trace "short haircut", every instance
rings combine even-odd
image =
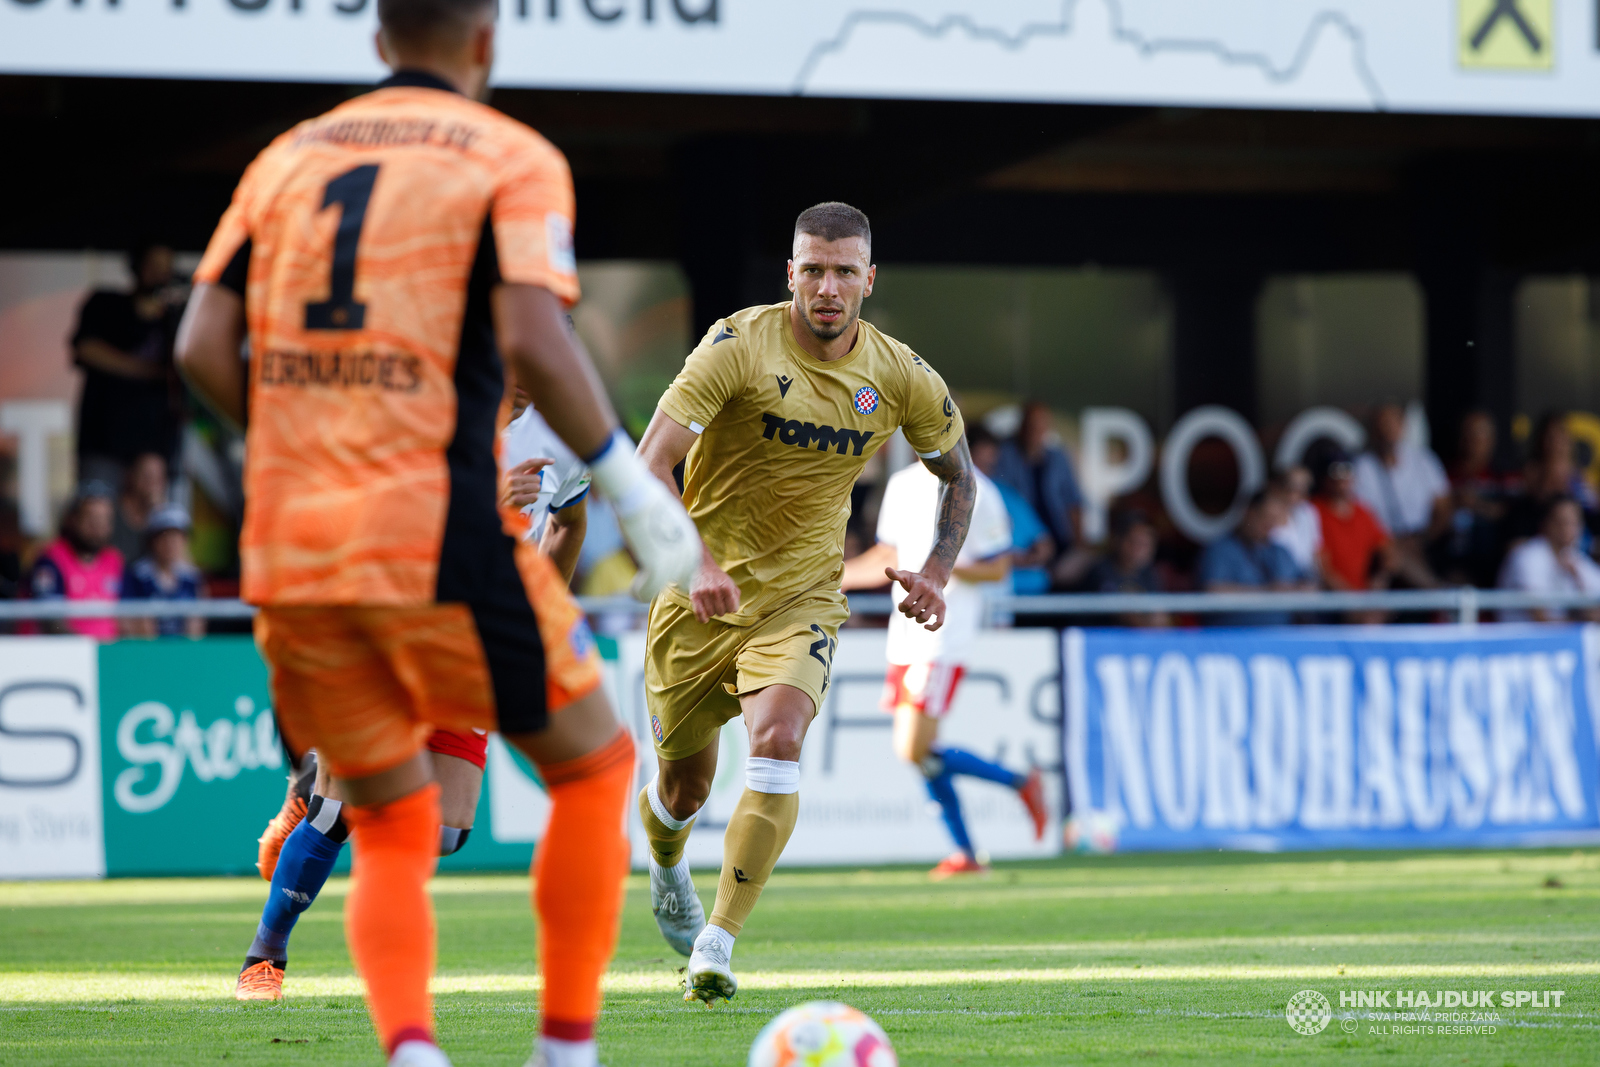
[[[1135,529],[1141,527],[1155,528],[1155,523],[1147,512],[1138,508],[1131,508],[1119,512],[1114,515],[1111,524],[1111,532],[1114,538],[1119,539],[1124,538]]]
[[[852,237],[862,237],[870,250],[872,242],[870,224],[866,215],[858,209],[841,202],[832,201],[817,204],[801,212],[795,223],[794,236],[798,237],[802,233],[818,237],[828,241],[836,241]]]
[[[420,47],[436,43],[464,40],[476,17],[486,10],[494,11],[497,0],[377,0],[377,10],[380,24],[385,34],[396,43],[403,46]]]
[[[1541,531],[1560,507],[1571,505],[1578,508],[1581,516],[1582,508],[1577,499],[1572,495],[1565,493],[1559,493],[1541,502],[1538,513],[1538,525]]]
[[[1273,494],[1271,490],[1267,488],[1260,488],[1253,492],[1248,500],[1247,509],[1253,511],[1258,509],[1264,505],[1273,498]]]

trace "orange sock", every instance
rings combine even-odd
[[[380,1040],[391,1054],[403,1040],[433,1040],[432,1007],[428,984],[434,969],[436,944],[433,908],[425,884],[436,869],[440,821],[438,785],[430,784],[419,791],[385,805],[364,807],[344,806],[343,814],[350,826],[354,851],[352,881],[345,908],[347,941],[358,972],[365,980],[370,1011]]]
[[[591,1040],[601,1001],[600,982],[614,952],[619,932],[623,881],[629,869],[630,849],[623,827],[634,766],[634,746],[630,735],[622,729],[612,742],[580,758],[540,767],[553,803],[549,826],[534,861],[534,903],[539,920],[539,950],[543,987],[543,1035],[569,1041]]]

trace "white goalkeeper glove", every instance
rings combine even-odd
[[[677,583],[687,591],[699,566],[703,549],[696,527],[679,500],[638,460],[631,440],[619,428],[597,457],[589,461],[593,485],[612,503],[625,539],[641,567],[632,587],[633,596],[647,603],[668,584]]]

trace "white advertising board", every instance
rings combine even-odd
[[[502,0],[497,83],[503,86],[762,94],[1553,115],[1600,115],[1600,57],[1595,0],[1006,0],[813,0],[805,4],[755,0]],[[370,82],[382,75],[372,45],[377,0],[0,0],[0,72],[346,82]]]
[[[104,877],[105,864],[96,642],[84,637],[0,637],[0,879]]]
[[[891,750],[891,717],[877,709],[885,670],[885,630],[840,630],[825,706],[809,731],[802,754],[799,822],[780,862],[786,866],[937,862],[955,849],[917,769],[898,760]],[[1042,841],[1035,841],[1031,824],[1013,791],[962,777],[956,781],[974,843],[995,858],[1047,857],[1060,852],[1059,657],[1054,631],[986,631],[974,645],[953,709],[941,729],[941,738],[1013,768],[1043,767],[1052,820]],[[718,869],[722,859],[722,830],[743,789],[748,740],[741,719],[724,726],[713,791],[689,838],[686,853],[694,870]],[[655,774],[643,689],[644,635],[631,633],[619,641],[619,710],[639,741],[641,784]],[[629,819],[636,866],[647,863],[647,846],[636,814]]]

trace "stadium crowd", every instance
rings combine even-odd
[[[1011,591],[1015,593],[1422,589],[1466,585],[1540,592],[1600,592],[1600,567],[1593,554],[1600,525],[1600,499],[1580,469],[1564,412],[1546,413],[1527,437],[1521,463],[1505,463],[1491,414],[1475,410],[1462,420],[1448,464],[1407,436],[1405,408],[1397,402],[1378,403],[1370,413],[1367,449],[1352,457],[1326,440],[1311,447],[1304,465],[1278,471],[1250,500],[1234,530],[1208,545],[1196,545],[1178,531],[1149,487],[1112,502],[1106,542],[1090,545],[1083,531],[1084,500],[1073,457],[1056,431],[1050,406],[1029,401],[1004,436],[979,419],[969,423],[970,452],[1005,501],[1013,532]],[[205,467],[206,449],[193,446],[194,423],[207,419],[173,370],[173,343],[188,287],[174,275],[172,250],[148,243],[130,251],[131,291],[96,290],[83,304],[68,349],[82,379],[75,447],[78,481],[51,540],[30,543],[18,533],[15,500],[0,499],[0,598],[177,599],[235,595],[238,567],[230,543],[238,521],[227,505],[238,486],[217,486],[216,463],[194,493],[196,460]],[[575,585],[582,594],[603,595],[626,590],[634,569],[604,501],[595,501]],[[112,637],[198,635],[207,629],[200,619],[47,621],[21,629]],[[868,547],[884,471],[864,477],[847,541],[847,556]],[[198,564],[191,558],[191,501],[204,506],[226,548]],[[1172,617],[1155,612],[1121,617],[1125,625],[1169,626]],[[1210,616],[1210,624],[1289,622],[1255,613],[1248,617]],[[1388,615],[1353,613],[1348,621],[1381,622]]]

